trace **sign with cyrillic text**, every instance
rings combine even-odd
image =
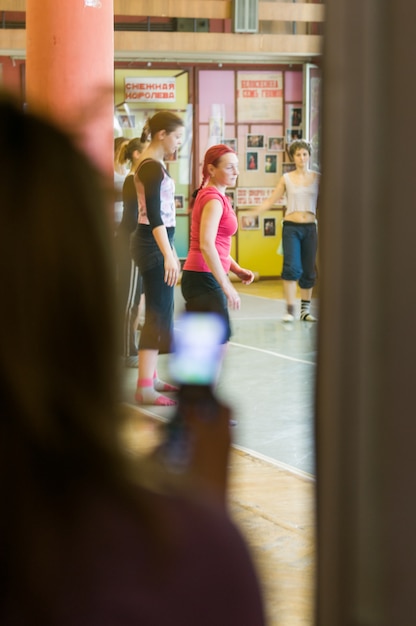
[[[125,78],[125,88],[124,101],[130,103],[136,102],[167,103],[173,103],[176,99],[176,85],[175,78],[154,77],[150,78],[144,77],[136,77],[132,78]]]

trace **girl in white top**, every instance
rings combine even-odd
[[[301,303],[300,320],[314,323],[317,319],[310,312],[312,290],[316,280],[317,227],[316,215],[319,187],[320,174],[309,169],[309,161],[311,153],[311,147],[309,143],[303,140],[296,140],[289,146],[289,153],[295,164],[295,170],[282,176],[272,193],[255,211],[257,214],[269,209],[286,194],[287,205],[283,222],[282,236],[283,254],[283,265],[282,276],[287,309],[283,321],[290,322],[295,319],[295,302],[298,282],[300,287]]]

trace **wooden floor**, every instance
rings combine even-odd
[[[315,544],[314,497],[315,483],[313,477],[281,463],[276,463],[234,447],[232,451],[229,470],[230,476],[228,499],[230,513],[246,539],[252,551],[263,589],[269,626],[309,626],[313,625],[314,599]],[[125,405],[129,413],[128,427],[126,433],[126,444],[129,448],[136,449],[154,445],[161,423],[136,407]],[[238,285],[239,291],[264,298],[283,299],[282,281],[273,280],[257,281],[248,287]]]
[[[314,570],[315,566],[314,535],[314,481],[302,475],[237,450],[233,448],[230,459],[228,503],[230,514],[246,539],[250,547],[262,587],[269,626],[311,626],[313,622]],[[125,439],[129,451],[144,453],[150,452],[158,441],[162,422],[150,418],[138,409],[127,405],[128,417]]]
[[[229,500],[231,514],[246,537],[252,549],[262,583],[269,626],[311,626],[313,622],[313,608],[315,559],[314,548],[314,483],[263,461],[248,456],[235,453],[232,458]]]
[[[237,281],[233,283],[236,289],[241,293],[245,293],[256,296],[274,299],[284,299],[283,285],[283,281],[279,280],[270,279],[268,280],[256,280],[250,285],[244,285]]]

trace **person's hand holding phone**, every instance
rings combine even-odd
[[[181,411],[187,428],[190,444],[187,472],[199,482],[201,486],[223,505],[225,504],[228,478],[228,464],[231,445],[231,438],[230,421],[232,413],[228,406],[216,401],[215,406],[212,402],[204,404],[200,403],[196,404],[185,403]]]
[[[198,481],[214,496],[223,503],[225,502],[228,457],[231,443],[230,426],[231,410],[218,400],[214,391],[223,357],[226,332],[224,318],[214,313],[186,313],[177,320],[174,336],[174,348],[170,361],[170,368],[173,379],[179,386],[177,411],[166,427],[166,439],[162,447],[162,453],[166,465],[174,471],[188,474]]]

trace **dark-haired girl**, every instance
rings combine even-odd
[[[159,392],[176,391],[175,387],[159,379],[156,370],[158,353],[170,353],[173,327],[174,288],[177,283],[180,271],[180,264],[174,246],[174,239],[176,219],[175,202],[175,184],[164,165],[164,159],[177,151],[181,144],[184,132],[184,122],[176,113],[169,111],[160,111],[147,121],[141,138],[144,142],[150,135],[150,143],[140,157],[135,175],[135,182],[138,200],[138,224],[132,239],[132,253],[142,275],[146,306],[145,321],[140,335],[138,355],[138,379],[135,397],[138,404],[165,406],[177,404],[174,400]]]

